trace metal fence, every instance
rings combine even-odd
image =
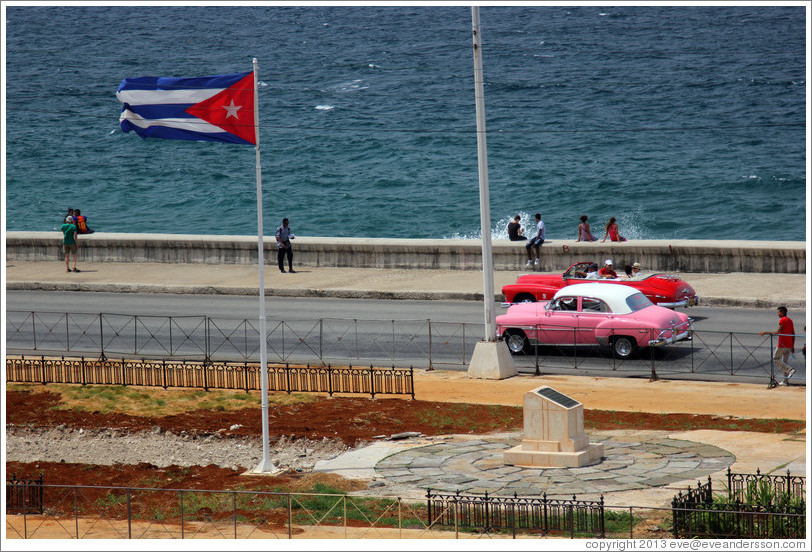
[[[52,383],[113,385],[240,390],[261,390],[261,374],[258,364],[192,361],[109,359],[102,360],[80,358],[6,357],[6,381],[18,383]],[[273,365],[268,364],[268,391],[304,392],[352,394],[377,395],[409,395],[414,399],[414,369],[359,367],[305,366]]]
[[[537,507],[541,498],[489,497],[487,513],[483,497],[471,496],[469,506],[463,506],[463,499],[454,495],[432,495],[430,500],[410,500],[395,496],[366,497],[323,493],[295,493],[237,490],[213,491],[209,490],[65,485],[43,484],[40,513],[25,509],[15,515],[8,510],[5,520],[7,539],[212,539],[311,539],[315,538],[346,539],[422,539],[455,538],[486,539],[553,536],[568,538],[651,538],[651,518],[660,519],[655,538],[665,538],[669,529],[666,520],[680,514],[685,521],[685,527],[693,530],[705,526],[710,515],[731,527],[750,528],[750,534],[730,530],[713,535],[722,538],[805,538],[805,513],[781,514],[765,512],[704,509],[700,512],[688,508],[610,505],[586,501],[550,500],[547,520]],[[680,525],[678,537],[693,536]],[[772,532],[757,533],[753,528],[772,528]],[[544,527],[547,522],[548,532],[528,527],[532,525]],[[518,527],[521,519],[526,527]]]
[[[728,486],[726,499],[714,497],[711,476],[706,483],[699,483],[695,489],[689,488],[684,495],[681,491],[672,501],[672,531],[674,538],[693,538],[698,537],[715,538],[758,539],[802,539],[806,537],[806,519],[805,478],[791,475],[788,471],[786,476],[774,476],[758,474],[735,474],[728,468]]]
[[[537,532],[543,536],[550,534],[561,534],[576,537],[605,538],[605,534],[603,497],[598,501],[577,500],[573,494],[572,499],[548,499],[545,493],[542,497],[510,497],[490,496],[487,492],[483,495],[445,494],[432,493],[430,488],[427,493],[427,503],[428,517],[435,526],[454,527],[455,531],[472,529],[484,532],[508,532],[515,537],[517,531],[526,531]]]
[[[38,479],[17,479],[16,474],[12,474],[10,478],[6,481],[6,512],[13,514],[42,514],[43,510],[43,476],[41,473]]]
[[[138,316],[101,313],[97,314],[6,311],[6,345],[9,353],[20,353],[96,355],[102,360],[111,354],[141,358],[175,358],[235,362],[256,361],[259,353],[258,321],[201,316]],[[269,320],[267,332],[268,357],[270,362],[319,363],[368,363],[432,368],[436,366],[466,367],[476,344],[484,334],[483,325],[429,320],[372,320],[321,318],[314,320]],[[515,357],[518,370],[536,374],[575,370],[601,374],[621,373],[638,376],[680,376],[695,379],[729,379],[735,377],[774,386],[781,374],[772,361],[776,336],[753,333],[693,330],[691,340],[660,347],[650,347],[629,358],[620,358],[612,347],[604,347],[542,343],[524,356]],[[797,370],[794,381],[806,383],[802,360],[794,359]],[[573,343],[585,342],[585,329],[569,330]]]

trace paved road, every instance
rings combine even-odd
[[[257,299],[243,296],[213,296],[10,291],[7,295],[7,346],[11,352],[97,354],[102,347],[108,355],[121,354],[152,357],[210,358],[226,360],[254,360],[258,359]],[[267,298],[269,358],[272,362],[315,362],[415,366],[466,370],[474,345],[484,335],[482,303],[475,301],[398,301],[320,298],[272,298]],[[769,309],[721,308],[690,308],[689,312],[696,320],[694,341],[655,350],[624,362],[612,357],[609,350],[597,348],[539,347],[532,355],[514,357],[519,372],[528,373],[615,375],[650,377],[653,368],[660,377],[761,382],[770,380],[770,337],[759,337],[756,332],[778,326],[774,313]],[[795,311],[791,313],[801,321],[806,313]]]

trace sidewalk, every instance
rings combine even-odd
[[[79,273],[66,273],[64,263],[54,262],[11,262],[6,264],[6,290],[31,290],[256,295],[258,291],[258,267],[251,265],[140,263],[78,263]],[[300,267],[295,274],[281,273],[271,264],[265,267],[265,296],[295,296],[430,300],[435,299],[458,300],[482,300],[483,279],[481,271],[407,269],[372,269]],[[795,308],[806,307],[806,275],[746,273],[714,274],[682,273],[682,277],[695,288],[705,306],[739,306],[772,308],[780,304]],[[517,276],[526,272],[522,266],[513,271],[496,271],[494,275],[495,293],[501,301],[501,286],[515,282]]]

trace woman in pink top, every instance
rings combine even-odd
[[[580,217],[581,223],[578,228],[578,237],[577,242],[584,241],[588,242],[597,241],[598,238],[592,234],[591,235],[590,226],[587,222],[588,218],[585,214]]]
[[[617,223],[615,217],[611,217],[608,222],[606,226],[606,231],[602,243],[606,241],[607,236],[614,242],[623,242],[627,239],[619,235],[619,231]]]

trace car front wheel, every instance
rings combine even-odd
[[[516,296],[513,301],[515,303],[529,303],[536,302],[536,298],[532,294],[526,293],[521,293]]]
[[[636,350],[637,346],[636,342],[631,338],[624,336],[616,336],[612,343],[613,352],[617,358],[627,359],[633,355]]]
[[[503,335],[506,344],[511,354],[515,355],[520,354],[529,354],[531,347],[529,341],[524,333],[520,330],[506,330]]]

